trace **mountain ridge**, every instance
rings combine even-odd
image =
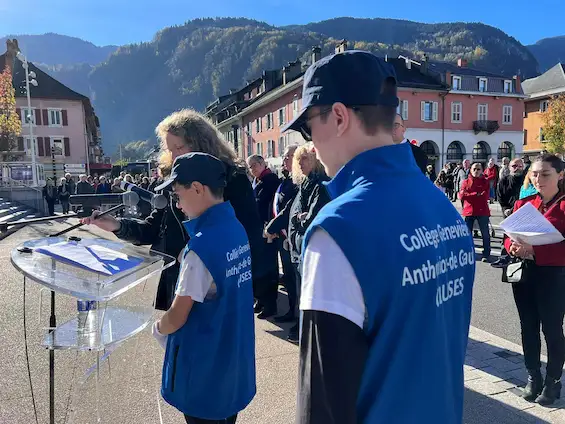
[[[426,24],[410,21],[376,18],[340,18],[308,24],[279,27],[246,18],[204,18],[165,28],[157,32],[150,41],[119,46],[100,63],[64,64],[46,63],[42,68],[75,90],[91,97],[101,121],[105,151],[110,153],[121,143],[152,138],[155,125],[167,114],[181,107],[192,107],[201,111],[217,97],[258,77],[266,69],[277,69],[298,58],[307,66],[312,46],[321,46],[323,55],[332,54],[336,44],[343,38],[348,40],[350,48],[369,50],[380,56],[407,55],[418,60],[425,52],[431,60],[454,62],[459,58],[466,58],[470,65],[493,73],[508,75],[521,74],[524,78],[539,74],[539,65],[533,54],[516,40],[497,28],[478,23],[467,24],[461,23]]]

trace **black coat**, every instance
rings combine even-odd
[[[520,190],[523,184],[525,178],[525,174],[521,174],[519,175],[509,175],[502,178],[499,182],[497,188],[497,197],[503,211],[507,209],[513,209],[515,201],[519,199]]]
[[[324,174],[312,173],[301,183],[299,191],[294,200],[290,206],[289,215],[288,236],[290,247],[291,259],[293,263],[299,263],[302,250],[302,242],[306,231],[323,206],[329,202],[330,198],[325,186],[321,183],[330,179]],[[301,213],[307,213],[306,219],[302,221],[297,220],[297,216]]]
[[[414,158],[418,166],[424,174],[426,174],[428,162],[428,157],[426,153],[419,147],[407,141],[410,144]]]
[[[272,207],[275,194],[280,184],[280,180],[277,175],[269,171],[263,175],[257,182],[254,189],[257,207],[261,221],[265,224],[269,222],[274,216]]]
[[[185,218],[181,211],[169,200],[169,207],[162,209],[154,209],[146,219],[124,218],[120,219],[121,227],[115,234],[120,238],[138,245],[150,245],[155,250],[177,258],[188,242],[189,238],[182,223]],[[224,200],[230,201],[235,211],[236,216],[245,229],[249,239],[251,249],[253,278],[259,277],[263,271],[261,267],[262,261],[262,225],[259,218],[251,185],[244,169],[233,167],[228,167],[228,184],[224,191]],[[174,291],[180,268],[178,260],[174,265],[163,272],[160,279],[155,308],[163,310],[168,310],[174,298]],[[170,198],[170,194],[167,190],[162,193]]]

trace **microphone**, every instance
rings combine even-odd
[[[123,193],[103,194],[94,194],[72,195],[68,198],[71,205],[76,205],[83,206],[83,208],[90,208],[99,207],[103,205],[114,205],[123,204],[129,207],[137,205],[139,201],[139,197],[137,193],[133,192],[127,192]]]
[[[133,192],[137,194],[141,200],[143,200],[151,204],[152,207],[156,209],[162,209],[168,207],[168,201],[165,195],[159,194],[155,194],[151,192],[133,184],[125,181],[120,181],[120,188],[128,192]]]

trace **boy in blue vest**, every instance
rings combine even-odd
[[[153,334],[166,349],[162,377],[162,396],[169,403],[184,413],[188,424],[236,423],[237,413],[248,405],[255,395],[255,350],[253,300],[250,250],[247,236],[230,203],[223,201],[223,191],[226,184],[226,170],[224,164],[216,157],[203,153],[188,153],[175,159],[171,175],[156,191],[173,184],[173,198],[188,219],[184,224],[190,240],[183,254],[174,299],[170,308],[153,327]]]
[[[288,126],[313,141],[319,157],[332,179],[327,185],[331,200],[319,213],[305,234],[303,251],[299,387],[296,424],[461,423],[464,391],[463,369],[470,319],[475,254],[472,239],[464,222],[449,200],[420,172],[408,143],[395,145],[392,136],[395,114],[398,103],[395,70],[384,60],[364,51],[348,51],[321,59],[311,66],[304,75],[302,112]]]

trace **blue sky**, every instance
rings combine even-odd
[[[431,23],[453,21],[480,22],[498,27],[524,44],[531,44],[542,38],[565,34],[562,17],[565,12],[565,0],[516,0],[512,2],[498,2],[494,0],[474,0],[457,2],[452,0],[405,0],[401,1],[365,0],[217,0],[213,1],[193,0],[0,0],[0,36],[11,34],[37,34],[52,32],[79,37],[98,45],[131,43],[150,40],[157,31],[167,26],[181,24],[187,20],[202,17],[229,16],[242,16],[267,22],[274,25],[298,24],[327,19],[340,16],[397,18]]]

